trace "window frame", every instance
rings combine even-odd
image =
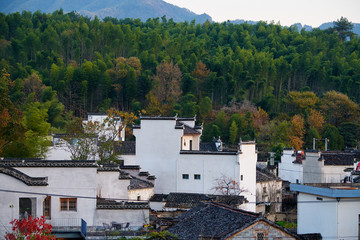
[[[77,198],[60,198],[60,211],[65,212],[77,212]],[[74,204],[74,206],[69,205],[71,204]],[[71,203],[71,201],[74,201],[74,203]],[[66,208],[66,209],[64,208],[65,206]]]

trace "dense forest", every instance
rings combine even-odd
[[[43,156],[46,149],[46,135],[53,133],[65,133],[75,117],[85,117],[87,112],[105,112],[111,108],[137,113],[144,108],[147,115],[162,115],[197,116],[198,124],[204,124],[203,141],[211,141],[213,137],[220,137],[226,144],[236,144],[240,137],[244,140],[256,140],[260,151],[274,151],[288,146],[297,149],[312,148],[312,138],[329,139],[329,148],[342,150],[347,147],[354,148],[360,144],[359,106],[360,98],[360,38],[351,33],[351,25],[346,18],[340,18],[333,28],[326,30],[299,31],[296,27],[284,27],[273,23],[259,22],[255,24],[210,23],[198,24],[194,21],[177,23],[165,17],[146,20],[106,18],[102,21],[81,16],[73,12],[65,14],[61,9],[50,14],[26,12],[0,15],[0,67],[2,71],[0,85],[0,156],[31,157]],[[323,147],[323,141],[318,143],[317,147]]]

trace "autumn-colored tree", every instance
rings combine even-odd
[[[360,109],[358,104],[349,99],[347,95],[334,91],[329,91],[324,94],[321,100],[320,105],[320,110],[324,112],[325,117],[329,123],[337,127],[344,122],[354,122],[352,121],[358,122],[360,115]]]
[[[40,100],[40,96],[42,91],[45,87],[45,86],[40,78],[36,73],[32,73],[31,75],[24,79],[24,80],[22,83],[24,91],[26,95],[27,96],[32,93],[34,93],[35,99],[35,100],[39,101]]]
[[[46,223],[45,218],[44,216],[38,218],[34,218],[31,216],[27,219],[25,218],[21,220],[16,219],[10,222],[11,225],[12,223],[12,233],[8,233],[5,235],[5,239],[8,240],[17,240],[21,239],[28,240],[55,240],[56,238],[55,236],[51,235],[52,226],[51,225]]]
[[[304,119],[299,115],[294,115],[291,121],[291,128],[290,143],[294,148],[294,149],[298,150],[302,149],[302,148],[304,144],[304,140],[303,140],[305,132]]]
[[[155,86],[154,87],[153,92],[157,99],[163,104],[171,104],[180,99],[181,93],[180,85],[182,74],[177,64],[174,65],[172,61],[168,63],[164,61],[156,67],[157,73],[154,79]]]
[[[195,69],[193,70],[191,74],[192,76],[193,77],[198,80],[198,92],[201,97],[202,94],[202,90],[204,87],[204,85],[205,81],[210,74],[210,71],[202,61],[199,61],[196,65]]]
[[[22,121],[23,117],[22,112],[18,110],[10,99],[9,94],[10,89],[14,84],[14,82],[10,80],[10,76],[4,68],[1,73],[0,80],[0,103],[1,101],[0,108],[0,156],[2,156],[4,148],[10,143],[19,139],[23,137],[25,133],[25,129]]]
[[[294,91],[290,91],[288,95],[288,100],[290,104],[294,106],[297,113],[302,113],[304,110],[314,108],[315,104],[319,102],[319,98],[315,95],[315,93],[309,91],[301,92]]]
[[[234,179],[225,175],[221,175],[221,176],[215,179],[213,189],[215,193],[226,196],[224,200],[225,203],[229,205],[233,205],[235,201],[237,196],[239,196],[243,193],[249,191],[239,185],[241,184]]]
[[[319,132],[320,131],[323,129],[325,120],[323,115],[319,111],[312,109],[311,109],[308,116],[307,121],[310,127],[316,128]]]

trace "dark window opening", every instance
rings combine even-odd
[[[200,174],[194,174],[194,179],[196,180],[200,180],[201,178]]]
[[[189,179],[189,174],[182,174],[182,178],[185,179]]]

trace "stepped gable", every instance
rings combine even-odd
[[[31,177],[20,171],[16,169],[9,167],[3,166],[5,165],[0,165],[0,173],[2,173],[15,178],[23,182],[27,185],[30,186],[46,186],[48,185],[46,177]]]

